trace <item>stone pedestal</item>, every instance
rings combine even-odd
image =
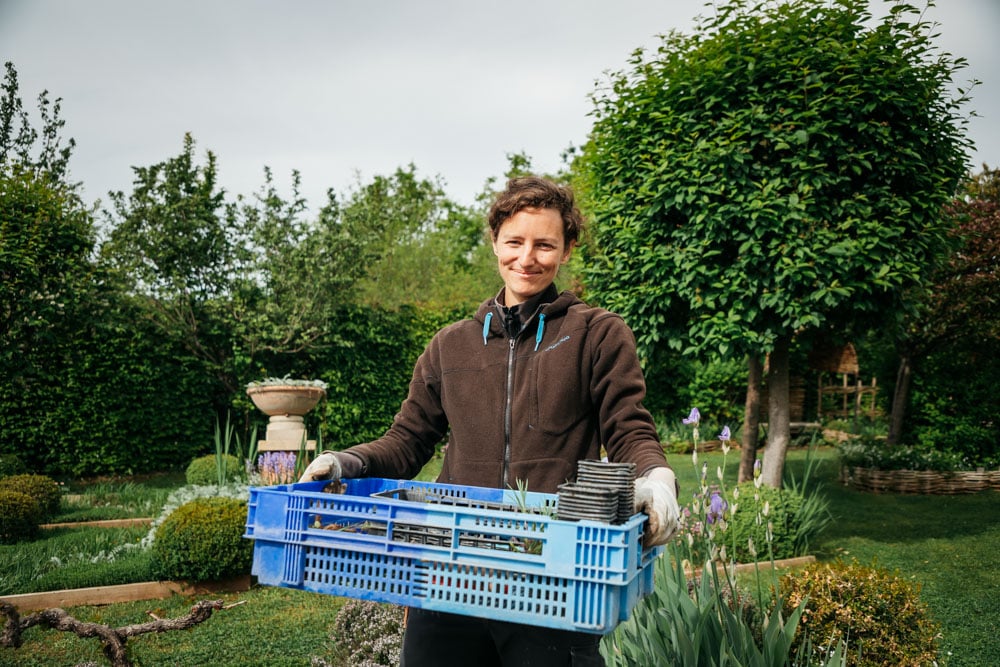
[[[266,439],[258,441],[258,451],[262,452],[269,451],[299,451],[305,441],[305,448],[310,451],[316,451],[316,440],[308,440],[303,417],[298,415],[275,415],[270,417],[266,432]]]
[[[287,451],[298,452],[305,441],[306,450],[315,451],[317,441],[308,439],[303,416],[316,405],[325,394],[325,389],[312,386],[284,385],[267,385],[248,388],[247,393],[256,406],[269,416],[265,440],[258,441],[258,451]]]

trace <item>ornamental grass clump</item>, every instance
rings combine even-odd
[[[937,640],[940,634],[938,625],[930,618],[926,607],[919,598],[920,586],[903,578],[898,574],[878,568],[836,561],[832,563],[818,563],[782,577],[780,582],[785,613],[802,608],[801,629],[794,642],[799,647],[808,641],[817,647],[831,646],[843,641],[849,642],[848,665],[859,667],[914,667],[937,664]]]

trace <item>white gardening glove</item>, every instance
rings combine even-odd
[[[336,452],[329,451],[324,451],[311,462],[301,476],[299,482],[305,482],[323,480],[340,480],[343,476],[343,468]]]
[[[649,517],[643,539],[643,547],[647,548],[665,544],[679,527],[680,511],[676,496],[676,478],[673,471],[666,467],[658,467],[635,481],[635,512],[643,512]]]
[[[367,476],[367,466],[361,457],[346,451],[335,452],[331,451],[324,451],[311,462],[302,475],[298,482],[303,482],[323,480],[338,480],[344,478],[350,479]]]

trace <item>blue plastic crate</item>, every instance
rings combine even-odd
[[[645,516],[639,513],[620,526],[588,521],[562,521],[552,517],[558,496],[430,483],[370,478],[348,481],[346,494],[323,493],[325,481],[251,489],[246,536],[255,540],[252,572],[260,583],[449,612],[570,630],[607,633],[630,613],[637,601],[653,589],[653,559],[662,549],[642,551],[640,544]],[[434,502],[404,499],[420,497]]]

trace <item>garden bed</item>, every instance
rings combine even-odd
[[[990,489],[1000,489],[1000,470],[955,471],[899,470],[885,470],[855,466],[842,466],[840,470],[840,481],[845,485],[858,490],[879,493],[923,494],[932,495],[952,495],[976,493]]]

